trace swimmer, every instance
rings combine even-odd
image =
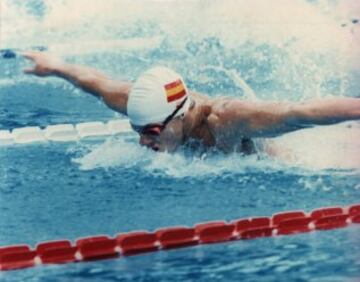
[[[139,144],[155,151],[162,151],[174,152],[180,145],[197,143],[207,147],[213,147],[225,152],[240,152],[244,154],[256,152],[255,139],[273,137],[301,129],[319,125],[329,125],[352,120],[360,120],[360,98],[330,98],[299,103],[246,101],[234,98],[211,98],[201,94],[190,91],[187,87],[182,77],[174,71],[165,67],[154,67],[144,72],[133,84],[129,82],[113,80],[97,70],[84,66],[67,63],[58,58],[46,53],[38,52],[23,52],[22,55],[33,62],[34,66],[23,71],[27,73],[43,77],[54,76],[62,78],[85,91],[101,99],[110,108],[120,113],[128,116],[131,126],[140,135]]]

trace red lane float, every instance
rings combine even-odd
[[[117,247],[117,243],[115,239],[112,239],[106,236],[98,236],[96,237],[83,238],[76,241],[76,245],[81,256],[82,260],[92,260],[108,258],[114,257],[118,255],[118,252],[114,249]]]
[[[316,220],[320,219],[324,217],[331,216],[340,215],[344,214],[344,209],[340,207],[330,207],[328,208],[322,208],[312,211],[310,215],[312,219]]]
[[[311,223],[312,219],[309,217],[303,217],[301,218],[297,218],[284,220],[280,222],[277,226],[277,235],[287,235],[299,233],[310,232],[311,230],[310,226],[308,225]]]
[[[293,211],[291,212],[286,212],[280,213],[273,215],[272,219],[272,223],[274,226],[278,226],[281,222],[288,220],[293,219],[305,218],[306,216],[304,212],[302,211]]]
[[[75,262],[75,254],[77,250],[77,247],[71,245],[71,242],[68,240],[62,240],[60,241],[54,241],[41,243],[36,246],[36,251],[40,258],[42,263],[44,264],[59,263],[57,264],[64,263]]]
[[[132,232],[125,234],[121,234],[116,237],[117,244],[121,249],[121,254],[126,255],[135,254],[147,252],[156,251],[159,247],[157,243],[157,239],[156,234],[145,231],[140,231],[138,232]]]
[[[184,227],[180,226],[181,227],[173,227],[161,229],[157,230],[156,233],[157,238],[161,245],[162,249],[168,249],[189,246],[198,244],[198,240],[195,236],[195,229],[193,228]]]
[[[317,209],[307,214],[302,211],[289,211],[275,214],[271,217],[259,217],[239,219],[231,222],[216,221],[197,224],[193,227],[177,226],[159,229],[154,232],[140,231],[119,234],[113,238],[103,235],[81,238],[73,244],[68,240],[62,240],[39,243],[33,250],[27,245],[6,246],[0,248],[0,270],[7,270],[20,269],[42,264],[59,264],[82,261],[105,259],[136,254],[203,244],[216,243],[234,240],[249,239],[282,235],[288,235],[319,230],[326,230],[345,227],[351,224],[360,224],[360,203],[347,207],[329,207]]]
[[[214,243],[231,240],[234,237],[233,232],[235,228],[235,224],[227,224],[226,222],[222,221],[213,221],[215,222],[210,222],[199,224],[198,224],[194,226],[196,235],[199,237],[199,242],[203,244],[210,243]]]
[[[13,251],[9,251],[5,252],[0,255],[0,269],[3,270],[8,270],[25,268],[30,267],[35,265],[35,258],[37,254],[36,251],[34,251],[18,248],[20,249],[14,249]]]

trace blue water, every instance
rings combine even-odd
[[[0,147],[0,245],[25,243],[34,246],[39,242],[58,239],[71,239],[100,234],[114,235],[133,230],[152,230],[166,226],[189,225],[211,220],[230,220],[250,216],[267,216],[280,211],[303,209],[307,211],[324,206],[349,205],[360,201],[360,175],[358,170],[331,166],[325,169],[289,164],[262,156],[243,157],[235,154],[178,152],[174,155],[155,153],[137,145],[137,135],[120,136],[72,143],[50,143]],[[316,1],[294,1],[285,18],[268,8],[254,10],[256,5],[230,1],[212,1],[205,7],[201,1],[179,7],[185,19],[181,27],[176,20],[165,16],[174,4],[156,3],[129,4],[125,1],[109,1],[107,6],[94,3],[40,0],[36,1],[3,1],[2,48],[22,48],[44,46],[71,62],[82,63],[101,69],[113,77],[133,80],[147,67],[161,63],[172,67],[183,74],[190,88],[214,96],[226,95],[251,100],[239,83],[239,76],[254,90],[258,98],[299,101],[314,97],[335,96],[357,96],[359,72],[350,62],[355,61],[352,54],[336,49],[340,44],[327,44],[329,40],[339,41],[348,30],[338,27],[344,22],[333,14],[339,8],[331,0],[325,8]],[[360,276],[360,238],[359,225],[344,229],[289,236],[202,246],[104,261],[53,266],[43,266],[0,274],[0,281],[312,281],[356,281]],[[27,64],[22,58],[8,59],[0,58],[0,129],[66,123],[124,118],[108,109],[99,101],[56,78],[41,79],[23,75],[20,69]],[[140,49],[133,45],[122,51],[111,48],[111,41],[136,37],[147,38],[160,37],[157,47],[150,47],[152,39]],[[62,25],[63,12],[83,10],[81,17],[68,13],[67,24]],[[101,52],[88,42],[110,42]],[[294,10],[307,12],[307,17],[299,22]],[[217,21],[215,15],[227,10],[228,19]],[[321,35],[324,29],[332,34],[333,39]],[[15,34],[28,30],[21,38]],[[201,22],[195,19],[202,10]],[[125,12],[120,9],[125,4],[129,9]],[[319,153],[322,145],[314,143]],[[158,17],[159,10],[165,14],[163,18]],[[76,45],[77,40],[89,48]],[[231,8],[240,4],[238,12]],[[107,17],[98,11],[107,11]],[[305,150],[312,144],[303,144]],[[64,42],[70,45],[58,47]],[[246,9],[253,12],[250,17]]]

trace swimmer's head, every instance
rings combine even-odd
[[[155,67],[148,70],[141,75],[134,84],[128,99],[127,108],[127,113],[131,124],[134,130],[140,134],[140,144],[150,147],[155,150],[163,151],[167,150],[172,152],[180,144],[183,138],[182,123],[179,122],[188,110],[190,106],[190,99],[188,90],[181,76],[169,68],[163,67]]]

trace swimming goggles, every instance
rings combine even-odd
[[[186,97],[176,108],[162,123],[154,123],[143,126],[139,126],[131,124],[132,129],[138,133],[140,134],[158,136],[164,130],[168,123],[172,120],[185,104],[186,100],[187,102],[188,97]]]

